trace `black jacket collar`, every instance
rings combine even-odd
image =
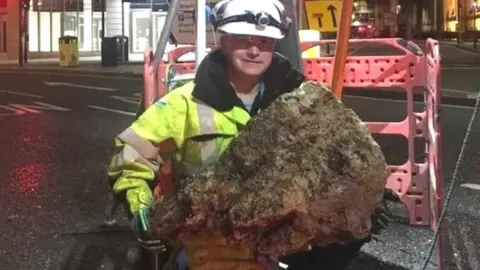
[[[196,73],[195,80],[195,86],[192,95],[196,98],[210,106],[216,110],[221,112],[231,110],[235,105],[245,109],[242,102],[237,96],[233,88],[229,83],[226,71],[226,58],[220,50],[215,50],[206,56],[200,65]],[[264,109],[279,96],[284,93],[289,92],[300,86],[305,77],[302,74],[293,68],[292,64],[285,58],[279,54],[275,53],[271,64],[264,76],[265,89],[262,97],[257,97],[254,102],[251,115],[255,115],[259,109]]]

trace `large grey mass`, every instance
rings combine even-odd
[[[173,192],[156,205],[152,225],[154,233],[176,241],[192,243],[203,235],[217,235],[229,245],[248,247],[256,252],[277,256],[295,252],[313,243],[324,245],[336,242],[341,243],[366,237],[370,232],[372,214],[382,199],[387,173],[387,166],[382,151],[358,116],[333,96],[329,89],[322,85],[308,82],[301,85],[298,89],[279,98],[257,116],[251,119],[239,136],[233,140],[229,148],[222,156],[217,164],[206,168],[202,173],[177,181]]]

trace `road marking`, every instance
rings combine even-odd
[[[10,106],[27,112],[32,113],[40,114],[42,110],[47,110],[66,111],[70,111],[70,109],[61,107],[55,105],[49,104],[42,102],[33,102],[38,105],[15,104],[9,104]]]
[[[446,88],[442,88],[442,91],[449,92],[458,93],[462,93],[471,92],[466,90],[461,90]]]
[[[466,184],[461,184],[461,187],[466,188],[472,189],[475,190],[480,190],[480,184],[470,183],[464,183]]]
[[[454,45],[446,44],[445,45],[447,46],[455,49],[459,51],[463,52],[467,54],[478,56],[479,56],[480,52],[480,51],[478,52],[474,52],[470,51],[467,49],[460,48]]]
[[[38,95],[22,93],[10,91],[2,90],[0,90],[1,93],[5,93],[15,95],[31,97],[42,99],[43,97]]]
[[[357,96],[349,95],[345,95],[343,96],[355,99],[374,100],[379,101],[397,103],[406,103],[406,101],[404,100],[397,100],[381,98],[367,97]],[[464,109],[473,110],[474,108],[470,106],[455,105],[445,104],[440,105],[443,107],[450,108]],[[413,102],[416,104],[421,104],[424,102]]]
[[[90,89],[104,91],[116,91],[117,89],[106,87],[91,86],[85,85],[81,85],[65,82],[43,82],[46,84],[50,86],[66,86],[80,88]]]
[[[469,93],[468,95],[467,93],[467,98],[470,99],[476,99],[478,95],[478,93]]]
[[[0,113],[0,116],[4,116],[17,115],[21,115],[26,113],[26,112],[21,110],[4,105],[0,105],[0,107],[9,112],[10,113]]]
[[[478,95],[478,92],[474,92],[470,90],[460,90],[444,88],[443,87],[442,92],[447,93],[453,93],[462,94],[458,96],[461,98],[474,99],[476,99]]]
[[[459,66],[455,67],[441,67],[441,70],[480,70],[480,67],[479,66],[469,67],[462,66]]]
[[[137,114],[135,113],[129,112],[118,110],[108,108],[92,105],[88,105],[89,108],[93,108],[95,109],[107,111],[131,116],[135,116]]]
[[[142,74],[138,74],[138,77],[124,76],[122,77],[120,74],[116,73],[112,73],[112,75],[108,75],[102,76],[103,75],[85,74],[80,74],[66,73],[64,74],[67,77],[72,77],[93,78],[107,79],[126,80],[143,81]],[[11,74],[18,75],[21,73],[40,75],[63,75],[62,73],[57,73],[41,71],[29,70],[14,70],[16,71],[8,70],[2,70],[1,65],[0,67],[0,74]]]
[[[140,101],[140,98],[136,97],[120,96],[111,96],[111,98],[119,100],[124,102],[133,104],[138,105]]]
[[[50,104],[42,102],[35,102],[33,103],[37,105],[16,104],[0,105],[0,109],[2,109],[7,111],[10,113],[0,113],[0,117],[1,116],[22,115],[28,113],[38,114],[42,113],[42,110],[47,110],[66,111],[70,111],[70,109],[65,108]]]

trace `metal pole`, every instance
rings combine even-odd
[[[477,47],[477,29],[476,24],[477,12],[477,8],[478,8],[476,0],[472,2],[473,8],[473,39],[473,43],[475,50]]]
[[[298,33],[299,27],[298,28],[300,18],[300,14],[294,14],[298,12],[295,6],[295,0],[279,0],[285,6],[285,10],[288,17],[292,18],[292,23],[291,28],[287,34],[284,38],[278,41],[275,51],[281,54],[291,61],[293,65],[298,71],[303,72],[303,65],[301,55],[301,51],[299,37]],[[300,5],[302,1],[299,0],[296,5]]]
[[[437,36],[438,36],[439,32],[438,21],[438,0],[433,0],[433,19],[434,29]]]
[[[177,15],[181,0],[171,0],[170,2],[169,9],[167,13],[162,31],[160,35],[159,41],[158,41],[156,50],[152,60],[153,69],[154,75],[153,82],[154,92],[156,93],[158,88],[158,84],[163,83],[158,81],[158,71],[160,63],[163,61],[164,52],[167,44],[169,40],[174,19]],[[146,96],[142,97],[146,99]],[[164,165],[168,167],[170,165]]]
[[[122,30],[121,43],[121,47],[122,57],[121,55],[122,63],[126,62],[125,61],[125,40],[127,40],[123,37],[125,37],[125,30],[124,13],[124,3],[126,3],[122,1],[121,5],[122,19],[122,26],[121,24]]]
[[[475,14],[473,20],[474,27],[473,38],[474,39],[473,44],[474,49],[478,48],[477,47],[477,34],[476,19],[476,11],[475,9]]]
[[[304,19],[303,19],[305,15],[304,14],[304,0],[297,0],[296,2],[297,8],[296,6],[297,14],[297,21],[298,29],[296,30],[302,30],[304,27]],[[293,21],[293,18],[292,19]]]
[[[463,8],[462,13],[463,11],[462,24],[463,24],[462,29],[463,35],[466,32],[468,32],[468,21],[467,14],[468,16],[467,0],[463,0]],[[466,36],[464,35],[464,40]]]
[[[19,44],[18,48],[19,52],[18,56],[19,66],[23,66],[25,62],[24,61],[25,40],[25,15],[24,8],[25,0],[21,0],[20,2],[19,0]]]
[[[29,13],[28,14],[29,9],[26,8],[24,11],[24,43],[23,50],[24,58],[23,56],[24,63],[28,64],[28,59],[29,41],[29,30],[28,26],[29,18],[28,19]]]
[[[353,8],[353,0],[343,0],[339,26],[337,34],[337,39],[335,51],[335,59],[333,72],[332,81],[331,85],[333,94],[339,99],[341,99],[343,87],[343,81],[345,68],[345,64],[348,52],[348,44],[350,33],[351,27],[351,23]]]
[[[463,40],[463,9],[461,8],[462,4],[461,5],[461,0],[457,0],[457,16],[458,36],[457,43],[459,44],[463,43],[462,38]]]
[[[76,11],[76,31],[77,41],[79,44],[80,38],[80,28],[79,30],[80,25],[79,21],[80,17],[79,18],[80,1],[78,0],[76,0],[77,4]],[[85,29],[85,24],[84,27]],[[83,4],[83,1],[82,2]],[[78,47],[78,44],[77,45]]]
[[[105,37],[105,16],[106,4],[106,0],[101,0],[102,9],[101,16],[101,28],[102,26],[101,33],[101,42],[102,44]],[[101,44],[101,51],[103,51],[103,47]]]
[[[206,9],[205,0],[196,0],[196,49],[195,53],[196,57],[196,68],[198,68],[201,62],[204,58],[206,54]]]
[[[174,20],[177,15],[180,3],[180,0],[171,0],[170,5],[160,37],[157,46],[154,57],[154,61],[155,73],[158,66],[158,63],[162,61],[165,49],[169,39],[173,23]],[[205,12],[205,9],[202,11]]]
[[[148,44],[153,50],[153,48],[155,45],[156,40],[154,40],[155,36],[155,33],[154,28],[155,30],[154,23],[153,4],[153,0],[149,0],[150,2],[149,14],[148,31]]]

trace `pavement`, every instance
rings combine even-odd
[[[46,74],[50,73],[69,74],[69,76],[73,76],[76,74],[80,76],[89,75],[117,76],[141,78],[143,71],[143,63],[139,61],[129,62],[115,66],[107,67],[103,67],[99,61],[82,61],[78,66],[64,67],[60,67],[57,62],[34,62],[32,63],[28,63],[21,66],[17,64],[0,64],[0,71],[5,72],[9,71],[17,73],[21,72],[31,74],[31,73]]]
[[[134,254],[134,240],[129,232],[92,233],[81,234],[97,230],[104,218],[104,211],[108,203],[105,171],[113,150],[113,138],[132,122],[143,86],[141,76],[125,76],[121,73],[97,74],[91,72],[59,73],[54,70],[34,69],[13,69],[3,65],[0,69],[0,133],[1,145],[0,166],[2,186],[0,190],[0,264],[3,269],[29,270],[34,269],[139,269]],[[446,238],[448,269],[480,269],[480,232],[477,228],[480,221],[480,182],[477,177],[480,173],[478,148],[480,144],[480,120],[473,121],[470,138],[453,185],[452,199],[443,226]],[[442,72],[443,88],[468,93],[454,103],[445,103],[442,108],[442,121],[445,187],[451,184],[454,169],[473,110],[471,97],[478,92],[480,57],[450,45],[442,45],[441,52],[446,63]],[[432,232],[427,229],[395,224],[382,234],[379,241],[374,241],[366,245],[352,269],[419,269],[431,243]],[[400,120],[404,114],[405,104],[399,100],[357,95],[344,97],[345,104],[353,109],[365,120]],[[398,138],[377,138],[389,162],[397,162],[405,151],[405,142]],[[436,253],[426,269],[436,269]],[[468,67],[462,63],[468,59],[475,59]]]
[[[468,99],[472,100],[476,99],[477,93],[479,91],[478,84],[480,82],[476,75],[480,70],[480,50],[476,51],[468,50],[469,44],[460,45],[442,42],[441,42],[440,50],[442,69],[441,81],[442,89],[442,95],[446,98],[445,102],[450,103],[455,103],[454,99],[458,98],[463,99]],[[424,50],[424,46],[420,43],[419,44]],[[469,104],[474,104],[471,100]]]
[[[473,49],[473,44],[468,42],[459,45],[455,42],[449,41],[442,41],[440,46],[442,69],[447,73],[441,79],[443,95],[448,101],[448,103],[464,103],[464,99],[475,99],[477,90],[471,80],[476,78],[471,74],[480,71],[480,50]],[[58,62],[51,59],[33,59],[27,64],[20,66],[11,62],[0,62],[0,71],[5,72],[19,73],[20,72],[43,74],[57,73],[58,74],[67,74],[70,76],[110,76],[136,78],[141,79],[143,74],[143,63],[137,54],[133,61],[122,63],[114,67],[103,67],[98,60],[91,60],[99,58],[86,57],[80,60],[80,65],[76,67],[59,67]],[[355,56],[382,55],[392,55],[399,54],[399,51],[386,46],[373,46],[369,45],[353,45],[350,51],[350,55]],[[364,95],[382,96],[386,93],[375,91],[372,94],[366,91]],[[414,41],[420,48],[425,49],[425,41]],[[389,98],[402,99],[402,96],[388,94]],[[334,52],[334,46],[330,49]]]
[[[455,40],[451,40],[453,41],[442,41],[443,44],[457,47],[457,48],[472,52],[476,53],[480,53],[480,42],[478,42],[476,48],[474,42],[467,41],[461,42],[460,43]]]

